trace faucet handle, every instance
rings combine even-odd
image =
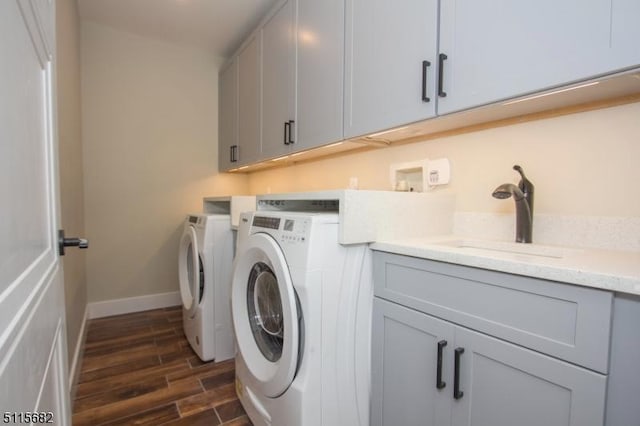
[[[514,165],[513,168],[513,170],[517,171],[521,176],[521,177],[523,180],[527,180],[526,175],[525,177],[524,171],[521,166],[517,165]]]
[[[518,165],[514,165],[513,169],[519,173],[521,177],[518,187],[524,195],[529,205],[530,210],[533,215],[533,206],[534,190],[534,186],[532,182],[528,180],[526,176],[522,167]]]
[[[521,166],[517,165],[513,165],[513,169],[519,173],[521,177],[521,181],[519,182],[518,187],[524,192],[533,192],[533,188],[534,186],[526,177],[524,171]]]

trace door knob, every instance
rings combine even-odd
[[[85,249],[88,248],[89,244],[88,240],[86,239],[74,237],[70,238],[65,238],[64,230],[58,230],[58,245],[60,257],[65,255],[65,247],[77,247],[81,249]]]

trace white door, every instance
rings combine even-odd
[[[55,25],[55,0],[2,0],[0,4],[0,199],[2,203],[0,209],[0,404],[3,423],[13,424],[30,423],[70,424],[69,393],[67,366],[63,275],[57,247],[58,203],[57,183],[54,73]]]

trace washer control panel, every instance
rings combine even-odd
[[[303,243],[307,241],[308,237],[310,219],[299,217],[278,217],[255,215],[252,223],[253,227],[268,229],[268,233],[272,235],[279,243]]]

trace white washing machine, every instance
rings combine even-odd
[[[230,291],[234,244],[234,239],[229,215],[192,214],[187,216],[180,242],[179,257],[179,277],[180,291],[183,307],[183,322],[185,334],[192,348],[203,361],[215,360],[220,361],[235,357],[235,347],[230,306]]]
[[[299,426],[363,426],[369,424],[370,364],[370,325],[372,294],[369,248],[364,244],[345,246],[338,243],[338,215],[333,213],[303,213],[259,211],[241,214],[232,284],[232,310],[238,350],[236,357],[236,389],[240,400],[254,425]]]

